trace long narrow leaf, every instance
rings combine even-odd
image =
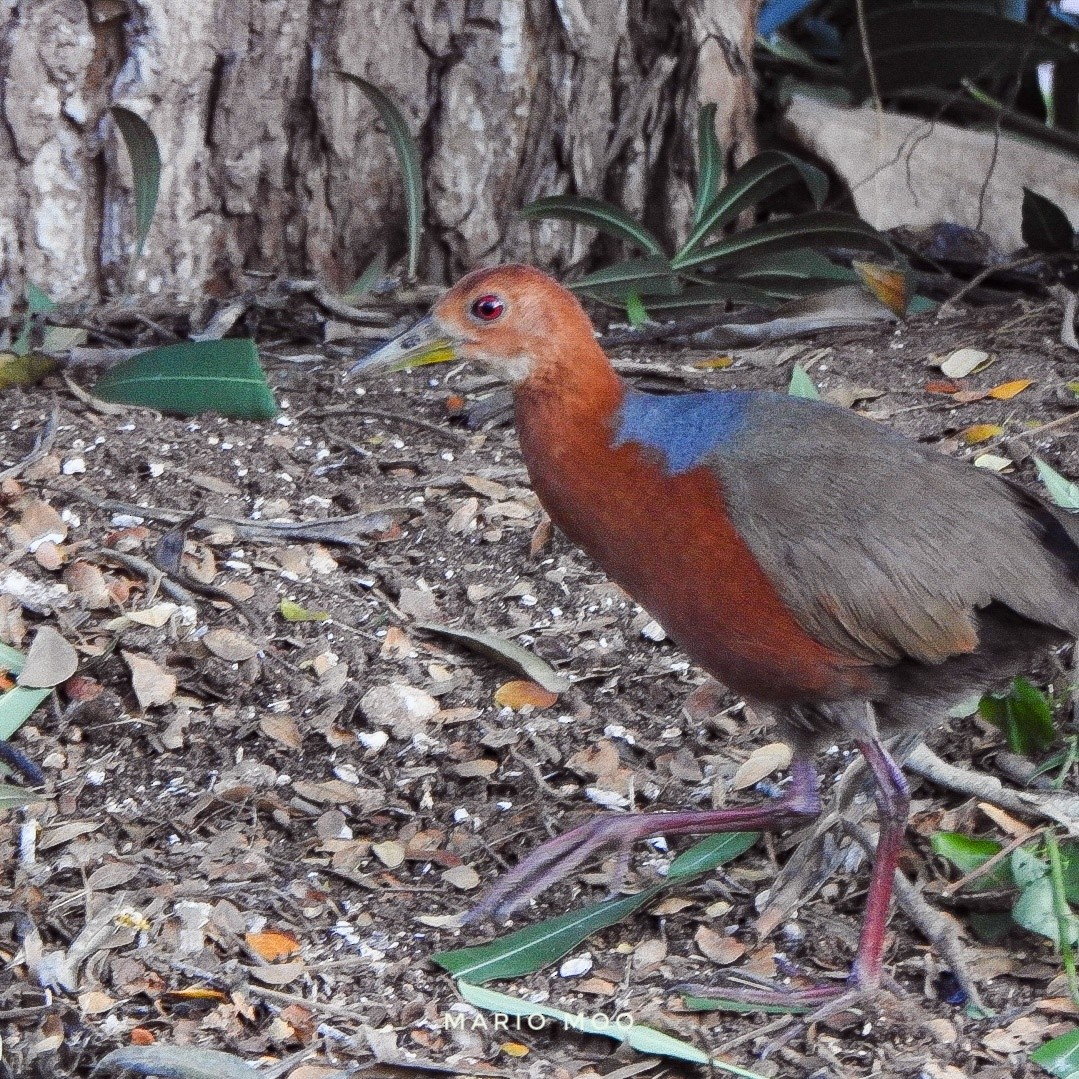
[[[723,165],[722,154],[715,132],[717,104],[708,104],[699,109],[698,122],[698,173],[692,221],[694,228],[698,225],[704,212],[716,195]]]
[[[687,261],[708,235],[732,221],[744,210],[759,203],[771,195],[795,183],[803,182],[810,193],[818,210],[827,194],[828,182],[824,172],[792,155],[781,151],[769,150],[757,155],[734,173],[724,187],[702,211],[688,240],[672,261],[676,268],[693,263]]]
[[[379,282],[386,272],[386,251],[380,248],[355,281],[342,296],[351,302],[367,294]]]
[[[658,1055],[709,1066],[713,1069],[746,1079],[765,1079],[761,1075],[707,1054],[689,1043],[647,1026],[600,1019],[580,1013],[574,1014],[514,997],[460,981],[457,988],[467,1003],[499,1015],[510,1015],[521,1018],[542,1017],[558,1023],[564,1029],[609,1037],[624,1043],[638,1052],[653,1055]]]
[[[110,111],[119,129],[127,151],[132,171],[135,205],[136,231],[135,256],[141,255],[153,219],[158,195],[162,162],[158,143],[153,131],[145,120],[135,112],[120,106],[113,106]]]
[[[48,696],[52,692],[51,688],[32,688],[17,686],[0,696],[0,740],[9,740],[33,712]]]
[[[886,237],[858,218],[851,215],[828,212],[815,212],[767,223],[741,232],[721,242],[708,245],[690,255],[671,261],[675,268],[682,269],[705,265],[733,264],[762,254],[807,247],[839,247],[870,251],[894,259],[896,252]]]
[[[649,254],[660,256],[664,254],[661,243],[647,228],[610,203],[595,198],[572,196],[553,196],[537,200],[521,208],[517,214],[527,219],[556,218],[591,227],[635,245]]]
[[[184,415],[213,411],[226,416],[251,419],[271,419],[277,415],[277,405],[258,361],[257,349],[252,339],[228,338],[214,341],[188,342],[149,350],[116,365],[95,385],[93,393],[103,400],[141,406]]]
[[[696,844],[672,862],[665,881],[633,895],[606,900],[503,936],[488,944],[438,953],[431,959],[455,975],[474,984],[496,979],[515,977],[530,973],[558,960],[595,932],[622,920],[672,885],[690,880],[723,865],[745,852],[759,838],[759,833],[740,832],[714,835]]]
[[[404,188],[408,252],[407,256],[408,278],[416,278],[423,228],[424,206],[424,189],[419,147],[400,108],[394,100],[379,87],[356,75],[341,70],[338,74],[359,86],[379,113],[394,146],[402,173]]]
[[[669,261],[661,256],[650,256],[645,258],[625,260],[594,272],[572,283],[570,287],[573,291],[587,294],[603,301],[611,301],[623,305],[631,294],[636,293],[638,297],[669,296],[677,294],[681,289],[681,283],[671,271]]]
[[[1068,479],[1039,457],[1035,456],[1035,462],[1039,477],[1046,487],[1052,501],[1064,509],[1073,512],[1079,512],[1079,484]]]

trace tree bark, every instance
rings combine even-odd
[[[28,279],[57,299],[97,301],[124,292],[187,301],[242,288],[246,272],[316,276],[335,289],[348,285],[380,245],[399,253],[403,234],[402,186],[393,149],[370,102],[340,71],[355,73],[379,85],[400,104],[421,144],[426,195],[422,277],[446,280],[475,264],[517,258],[558,270],[587,257],[596,234],[563,222],[525,223],[513,211],[536,197],[567,192],[608,198],[673,240],[685,231],[691,200],[697,105],[717,103],[717,134],[731,164],[753,152],[752,50],[755,0],[261,0],[9,0],[0,20],[0,316],[17,303]],[[116,103],[141,114],[157,135],[163,162],[157,210],[143,254],[132,267],[133,216],[128,162],[107,108]]]

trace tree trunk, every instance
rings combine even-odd
[[[96,301],[123,291],[186,301],[243,288],[246,271],[317,277],[335,289],[349,284],[380,245],[399,253],[403,232],[402,185],[393,149],[370,102],[340,71],[358,74],[380,86],[401,105],[421,145],[427,197],[421,276],[445,280],[480,262],[519,258],[557,269],[585,257],[595,234],[562,222],[525,223],[513,211],[539,196],[569,193],[607,197],[672,239],[685,231],[691,199],[697,105],[718,104],[717,133],[731,163],[753,152],[751,53],[756,0],[308,0],[307,4],[275,0],[11,0],[0,40],[0,316],[18,301],[28,279],[57,299]],[[134,218],[127,158],[107,109],[116,103],[141,114],[157,135],[163,163],[157,209],[143,255],[130,267]]]

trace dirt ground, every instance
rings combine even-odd
[[[451,978],[428,960],[433,952],[488,940],[491,927],[445,928],[432,917],[462,912],[499,871],[552,832],[626,806],[670,809],[768,797],[768,789],[731,789],[738,767],[771,736],[654,630],[651,620],[561,536],[548,534],[507,424],[470,430],[456,414],[489,392],[475,373],[447,365],[344,387],[341,362],[263,341],[263,357],[284,409],[276,423],[181,418],[87,406],[58,382],[6,393],[0,471],[25,458],[55,405],[58,425],[49,451],[2,482],[0,519],[9,540],[4,563],[36,587],[0,597],[0,639],[24,648],[44,623],[78,647],[80,672],[12,740],[47,773],[46,797],[0,823],[5,864],[0,906],[0,1076],[85,1076],[109,1049],[153,1043],[216,1047],[291,1079],[318,1079],[357,1065],[368,1075],[431,1073],[535,1076],[704,1074],[694,1066],[647,1059],[606,1039],[558,1032],[499,1031],[471,1017],[465,1030],[446,1030],[446,1017],[462,1009]],[[808,1029],[762,1063],[754,1054],[770,1016],[687,1013],[674,986],[713,977],[718,964],[823,975],[846,969],[860,925],[866,874],[839,875],[763,940],[754,932],[755,903],[791,850],[789,841],[769,837],[722,871],[686,886],[586,942],[570,962],[491,988],[573,1011],[630,1016],[764,1075],[990,1077],[1043,1073],[1025,1062],[1031,1048],[1075,1024],[1049,943],[1017,930],[994,946],[968,941],[974,973],[997,1016],[975,1021],[949,999],[938,958],[900,912],[892,917],[887,964],[905,991]],[[693,366],[716,355],[655,346],[618,354],[645,388],[785,388],[798,361],[824,392],[957,456],[1004,456],[1017,480],[1036,489],[1033,452],[1070,477],[1079,476],[1079,422],[1027,433],[1073,413],[1079,361],[1059,343],[1059,310],[1024,303],[732,352],[730,367]],[[902,866],[931,900],[963,919],[964,909],[939,895],[954,873],[930,851],[928,835],[942,827],[1011,839],[968,801],[914,782],[915,809]],[[521,675],[418,628],[435,620],[512,636],[574,682],[554,703],[511,683]],[[950,762],[994,774],[1002,743],[993,728],[969,718],[930,739]],[[601,876],[585,872],[553,890],[514,920],[517,927],[603,897]],[[988,351],[993,363],[949,388],[933,362],[964,346]],[[242,522],[319,521],[349,516],[341,529],[247,532]],[[628,886],[650,882],[670,856],[642,844]],[[181,570],[159,581],[149,561],[186,538]],[[1001,424],[1004,434],[970,446],[960,436],[974,424]],[[1020,378],[1034,381],[1010,400],[974,394]],[[328,620],[285,620],[282,600],[294,616],[328,613]],[[825,758],[834,776],[847,748]]]

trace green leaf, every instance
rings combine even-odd
[[[715,134],[716,104],[708,104],[700,108],[698,116],[698,156],[697,183],[692,220],[694,227],[698,225],[705,210],[715,197],[723,167],[722,152]]]
[[[871,251],[895,260],[898,255],[887,238],[860,219],[852,215],[820,211],[784,218],[744,230],[720,242],[708,245],[687,255],[681,255],[671,261],[676,271],[709,264],[715,267],[722,264],[735,264],[767,254],[809,247],[837,247]]]
[[[25,658],[23,654],[13,647],[0,641],[0,669],[12,674],[18,675],[21,671],[25,663]]]
[[[710,1059],[706,1053],[692,1045],[652,1028],[605,1017],[601,1020],[594,1015],[575,1014],[524,1000],[477,986],[460,980],[456,986],[467,1003],[497,1014],[523,1018],[542,1017],[558,1022],[564,1029],[609,1037],[624,1043],[638,1052],[708,1065],[713,1069],[746,1079],[764,1079],[761,1075],[719,1059]]]
[[[33,688],[17,686],[0,695],[0,739],[8,741],[33,712],[52,692],[51,688]]]
[[[1045,1043],[1031,1054],[1031,1060],[1059,1079],[1079,1079],[1079,1027]]]
[[[44,800],[42,794],[28,789],[0,782],[0,811],[23,807]]]
[[[45,291],[32,282],[28,281],[25,286],[25,296],[30,314],[48,314],[55,310],[56,304]]]
[[[1030,757],[1051,745],[1056,735],[1051,708],[1047,697],[1026,679],[1016,678],[1007,694],[986,694],[978,705],[981,716],[1004,732],[1009,748],[1014,752]]]
[[[438,953],[431,959],[455,975],[473,983],[519,976],[530,973],[558,960],[595,932],[619,922],[674,884],[687,881],[711,871],[744,853],[759,837],[759,833],[738,832],[713,835],[696,844],[672,862],[665,881],[633,895],[606,900],[503,936],[488,944]]]
[[[822,171],[790,154],[781,151],[767,150],[757,155],[733,173],[728,182],[701,213],[686,243],[672,261],[675,268],[694,264],[688,259],[708,235],[733,220],[744,210],[759,203],[773,194],[795,183],[804,182],[818,210],[827,192],[828,180]]]
[[[519,216],[530,219],[556,218],[595,228],[607,234],[626,241],[644,250],[647,254],[660,256],[664,254],[661,243],[647,228],[610,203],[598,199],[576,196],[553,196],[534,201],[518,211]]]
[[[422,169],[418,145],[401,110],[393,99],[373,83],[351,73],[340,71],[339,75],[360,87],[379,113],[394,146],[402,173],[404,188],[408,253],[407,257],[408,277],[412,279],[416,277],[423,228],[424,196]]]
[[[127,151],[132,171],[135,206],[136,234],[135,256],[141,255],[153,218],[157,202],[162,162],[158,143],[153,131],[145,120],[135,112],[121,106],[112,106],[110,111],[119,129]]]
[[[1079,513],[1079,484],[1069,480],[1054,469],[1043,460],[1035,456],[1034,460],[1040,478],[1046,487],[1050,497],[1054,503],[1066,510]]]
[[[682,996],[682,1003],[689,1010],[702,1012],[719,1011],[739,1013],[786,1014],[803,1014],[811,1010],[806,1005],[777,1003],[771,1004],[749,1003],[719,996],[713,998],[688,994]]]
[[[1079,920],[1068,911],[1065,925],[1061,926],[1057,917],[1054,903],[1052,883],[1047,875],[1033,882],[1023,889],[1012,910],[1012,916],[1015,922],[1029,931],[1046,938],[1056,944],[1060,941],[1062,928],[1065,939],[1074,947],[1079,938]]]
[[[1024,187],[1023,192],[1021,231],[1024,242],[1034,251],[1050,253],[1071,253],[1075,248],[1075,232],[1067,216],[1059,206],[1048,198]]]
[[[350,301],[355,300],[367,294],[382,278],[386,272],[386,253],[384,249],[380,249],[371,260],[356,280],[344,294],[343,298]]]
[[[994,840],[971,837],[956,832],[936,832],[931,837],[931,845],[934,852],[946,859],[964,874],[977,869],[1002,849],[1002,844]]]
[[[631,326],[636,328],[644,325],[650,321],[648,313],[644,305],[638,292],[632,290],[626,298],[626,310],[627,318]]]
[[[796,364],[793,368],[788,390],[790,396],[813,400],[820,400],[819,390],[806,371],[801,365]]]
[[[672,273],[669,261],[663,256],[649,256],[621,261],[587,275],[572,283],[570,287],[574,291],[585,292],[623,304],[632,291],[642,295],[674,295],[680,290],[680,283]]]
[[[142,406],[184,415],[213,411],[227,417],[264,420],[274,418],[279,411],[258,359],[258,352],[254,342],[245,338],[227,338],[219,340],[181,343],[149,350],[116,365],[93,388],[94,395],[106,401]]]
[[[279,603],[279,610],[283,618],[289,622],[320,622],[329,620],[331,616],[325,611],[308,609],[284,597]]]

